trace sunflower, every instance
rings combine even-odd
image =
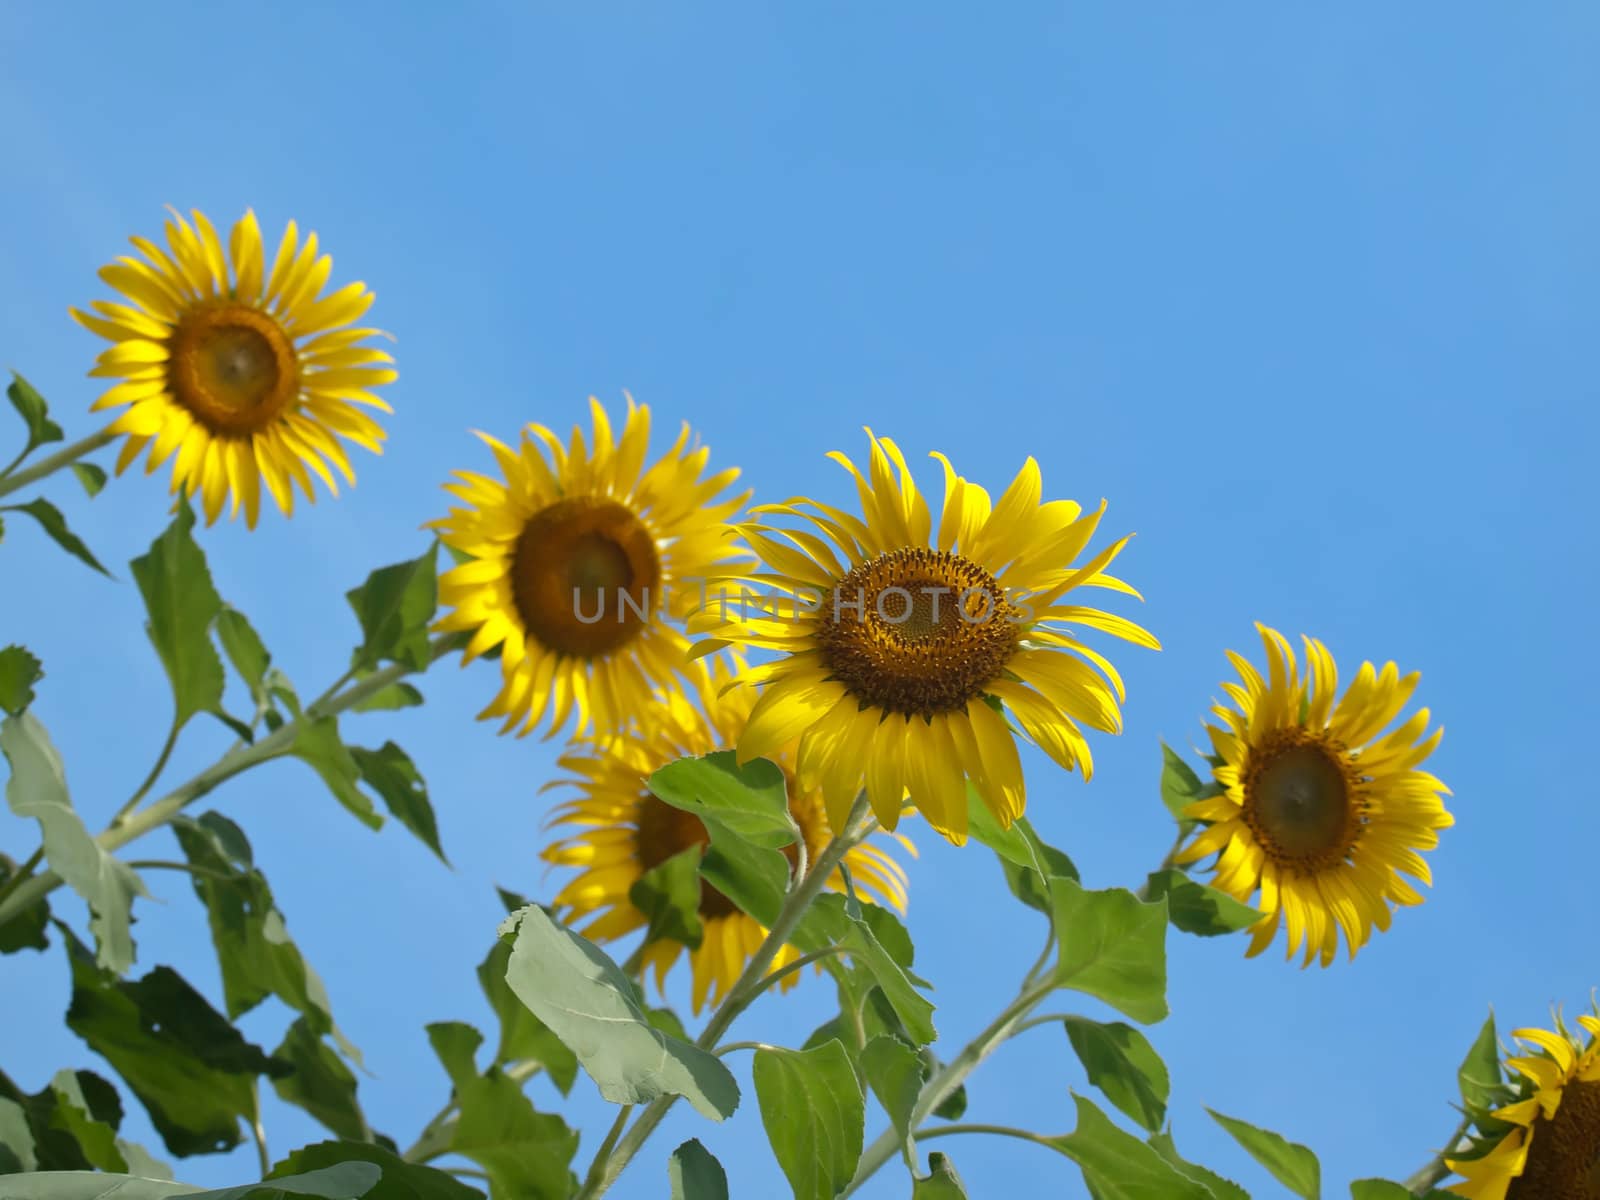
[[[1437,831],[1455,823],[1440,797],[1450,792],[1440,780],[1417,767],[1439,745],[1442,727],[1425,737],[1430,712],[1424,708],[1382,737],[1412,696],[1420,675],[1401,677],[1392,661],[1379,672],[1364,661],[1351,688],[1337,701],[1337,668],[1324,644],[1306,637],[1307,672],[1300,675],[1292,648],[1281,634],[1257,623],[1269,660],[1266,680],[1242,655],[1228,653],[1243,682],[1221,685],[1238,708],[1213,707],[1227,727],[1208,726],[1218,793],[1190,803],[1183,815],[1204,825],[1174,860],[1183,865],[1216,853],[1214,885],[1243,902],[1259,891],[1260,920],[1253,928],[1249,956],[1260,953],[1286,923],[1290,958],[1305,943],[1305,966],[1319,955],[1325,967],[1335,958],[1342,929],[1351,958],[1376,927],[1388,929],[1391,905],[1420,905],[1422,897],[1401,875],[1432,884],[1429,868],[1418,852],[1437,846]]]
[[[651,722],[642,730],[568,752],[558,764],[571,775],[550,785],[575,787],[579,795],[554,809],[550,825],[577,829],[541,853],[549,863],[580,869],[554,900],[566,919],[594,917],[582,932],[595,941],[613,941],[647,925],[645,916],[629,899],[630,886],[650,869],[692,847],[709,843],[708,834],[699,819],[656,798],[643,782],[655,770],[678,759],[732,747],[749,716],[754,695],[749,689],[727,688],[743,665],[733,656],[731,662],[699,660],[689,668],[693,679],[687,689],[658,692]],[[694,1012],[725,995],[764,940],[767,931],[709,883],[702,881],[699,914],[704,932],[700,946],[689,951]],[[907,880],[901,866],[879,846],[860,844],[848,851],[842,861],[862,899],[905,910]],[[816,862],[830,835],[819,795],[797,786],[793,742],[770,755],[786,776],[790,811],[805,841],[808,862]],[[685,946],[662,938],[645,947],[640,970],[654,967],[658,989]],[[799,956],[786,945],[772,963],[776,970]],[[796,972],[780,982],[785,991],[799,979]],[[894,837],[908,851],[915,852],[902,834]],[[793,867],[799,847],[786,849]],[[838,875],[828,885],[843,888]]]
[[[1577,1019],[1589,1036],[1581,1047],[1558,1019],[1556,1032],[1531,1027],[1514,1031],[1513,1037],[1536,1048],[1537,1053],[1507,1058],[1506,1064],[1521,1076],[1522,1099],[1493,1111],[1492,1118],[1511,1127],[1484,1156],[1469,1160],[1447,1159],[1445,1164],[1464,1179],[1444,1190],[1475,1200],[1600,1200],[1600,1018],[1586,1015]]]
[[[354,475],[340,436],[379,454],[385,433],[358,405],[393,411],[370,390],[397,379],[390,354],[360,343],[382,331],[348,326],[366,313],[375,298],[359,281],[323,296],[332,265],[312,232],[301,244],[295,222],[289,222],[269,271],[257,219],[249,210],[233,227],[226,252],[209,219],[195,210],[193,226],[173,209],[165,228],[170,252],[141,237],[130,239],[144,259],[126,256],[100,270],[100,278],[132,303],[91,302],[92,313],[70,310],[77,322],[114,343],[100,354],[91,375],[119,380],[92,405],[92,411],[123,407],[108,431],[128,436],[115,466],[119,475],[149,446],[147,475],[174,456],[171,491],[202,496],[207,525],[213,524],[230,496],[232,518],[243,504],[247,526],[258,523],[261,481],[286,516],[294,510],[293,484],[315,501],[309,468],[337,495],[331,464],[353,485]]]
[[[829,455],[855,477],[862,517],[803,497],[752,511],[806,521],[813,529],[746,524],[740,530],[767,570],[747,577],[772,592],[718,598],[690,619],[702,653],[728,644],[777,651],[777,657],[748,674],[763,690],[737,746],[740,761],[762,756],[799,737],[798,767],[804,787],[821,790],[831,822],[838,829],[863,785],[879,822],[893,830],[907,791],[936,830],[958,845],[966,840],[968,780],[1003,826],[1025,810],[1024,778],[1015,741],[1000,706],[1063,768],[1092,775],[1092,757],[1080,723],[1105,732],[1120,732],[1122,683],[1109,661],[1079,641],[1075,627],[1096,629],[1153,649],[1160,644],[1138,625],[1093,608],[1063,602],[1070,591],[1083,585],[1139,594],[1104,571],[1129,540],[1129,534],[1075,568],[1106,508],[1087,513],[1070,501],[1041,502],[1041,472],[1031,457],[995,504],[984,489],[958,476],[942,454],[946,491],[938,531],[897,445],[869,431],[868,477],[839,451]]]
[[[650,410],[628,398],[627,422],[618,440],[599,401],[591,399],[594,427],[592,452],[576,427],[568,449],[546,426],[529,424],[517,451],[482,433],[503,474],[503,481],[459,470],[445,489],[467,503],[430,524],[445,544],[470,558],[440,577],[440,601],[454,609],[436,625],[439,631],[471,631],[462,664],[498,647],[504,685],[479,719],[504,718],[502,731],[526,735],[549,713],[552,737],[576,710],[579,735],[593,728],[608,735],[651,709],[653,688],[667,683],[686,662],[688,641],[670,623],[693,608],[694,590],[740,559],[725,522],[749,496],[717,497],[739,476],[736,468],[703,477],[710,450],[690,443],[687,423],[672,448],[648,468],[643,466],[650,434]]]

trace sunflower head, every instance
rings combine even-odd
[[[1429,711],[1422,709],[1386,733],[1414,692],[1419,675],[1400,676],[1392,661],[1380,671],[1367,661],[1341,699],[1334,659],[1321,642],[1305,637],[1306,663],[1303,675],[1286,638],[1258,623],[1269,666],[1265,677],[1241,655],[1228,652],[1241,680],[1221,685],[1233,703],[1212,709],[1224,724],[1208,725],[1216,792],[1189,805],[1183,815],[1202,826],[1175,860],[1186,865],[1216,853],[1214,885],[1244,902],[1256,895],[1262,918],[1253,929],[1249,954],[1261,953],[1284,923],[1291,958],[1304,943],[1306,966],[1318,958],[1325,967],[1335,958],[1342,930],[1351,957],[1376,928],[1388,929],[1392,905],[1418,905],[1422,898],[1403,875],[1431,884],[1430,872],[1419,852],[1437,845],[1437,831],[1454,823],[1441,798],[1449,789],[1418,766],[1438,745],[1443,729],[1428,734]]]
[[[1142,627],[1097,609],[1069,602],[1079,586],[1138,593],[1104,572],[1130,539],[1124,537],[1080,563],[1106,507],[1086,513],[1072,501],[1041,502],[1040,469],[1031,457],[998,501],[956,473],[942,454],[946,490],[938,526],[896,443],[868,432],[870,452],[865,474],[844,454],[832,453],[858,485],[860,516],[804,497],[753,511],[786,520],[783,526],[749,523],[740,530],[763,564],[748,580],[767,592],[718,597],[690,619],[690,630],[703,636],[699,652],[732,643],[776,655],[747,676],[763,690],[737,748],[743,761],[799,738],[798,768],[804,786],[821,790],[832,822],[840,824],[863,785],[879,821],[892,830],[908,794],[937,830],[958,844],[966,839],[968,782],[1006,827],[1025,809],[1024,779],[1008,715],[1063,768],[1092,775],[1092,757],[1082,727],[1120,732],[1122,683],[1113,665],[1078,639],[1081,629],[1095,629],[1154,649],[1160,646]]]
[[[582,932],[593,940],[610,941],[646,927],[646,917],[629,898],[632,884],[650,869],[683,852],[708,843],[710,837],[699,819],[656,798],[645,785],[650,774],[670,762],[733,747],[748,717],[753,696],[748,689],[728,688],[743,663],[716,658],[691,665],[689,686],[657,693],[650,723],[620,737],[582,744],[559,759],[567,775],[557,785],[575,788],[577,795],[554,809],[550,824],[566,832],[541,854],[547,862],[577,870],[555,899],[567,919],[589,920]],[[710,884],[702,881],[699,911],[703,932],[700,947],[689,950],[694,1012],[724,995],[762,944],[767,931]],[[861,898],[905,910],[906,878],[901,866],[880,846],[868,842],[849,849],[843,862]],[[805,841],[808,862],[816,862],[830,835],[820,796],[798,785],[792,742],[770,757],[785,772],[790,811]],[[687,947],[664,937],[646,946],[641,966],[653,967],[658,988]],[[798,954],[786,945],[773,962],[775,970],[793,961]],[[786,990],[799,980],[793,973],[780,984]],[[798,864],[798,847],[789,847],[791,866]],[[912,847],[903,836],[894,835],[906,851]],[[828,884],[842,888],[842,876]]]
[[[645,467],[651,413],[629,398],[625,427],[615,439],[605,409],[592,399],[593,449],[576,427],[568,446],[543,425],[528,425],[516,450],[482,433],[500,468],[500,478],[462,471],[445,487],[464,504],[428,526],[466,560],[440,577],[440,603],[453,608],[437,628],[471,633],[462,661],[499,649],[502,689],[479,718],[503,718],[502,732],[528,733],[548,715],[551,737],[576,713],[579,732],[613,733],[651,710],[653,688],[666,685],[687,660],[687,641],[675,625],[693,604],[694,591],[741,559],[725,522],[748,497],[723,495],[738,475],[736,468],[706,475],[707,449],[691,443],[687,424],[672,449]]]
[[[1518,1077],[1517,1089],[1509,1102],[1494,1110],[1485,1123],[1494,1135],[1480,1140],[1475,1154],[1446,1160],[1451,1170],[1464,1178],[1444,1190],[1476,1200],[1600,1200],[1600,1016],[1586,1015],[1577,1018],[1586,1036],[1581,1043],[1557,1017],[1554,1030],[1527,1028],[1515,1030],[1512,1037],[1523,1043],[1525,1052],[1507,1057],[1505,1065]]]
[[[172,491],[201,496],[208,526],[231,498],[230,516],[243,507],[248,526],[257,524],[262,482],[285,515],[293,511],[295,485],[314,503],[313,472],[337,495],[331,464],[352,485],[355,477],[340,437],[380,454],[385,433],[360,407],[392,411],[372,390],[397,378],[391,355],[363,343],[382,331],[350,326],[364,315],[375,298],[359,281],[324,296],[332,258],[320,256],[315,232],[302,242],[291,220],[269,268],[256,216],[248,211],[234,226],[226,250],[209,220],[195,210],[193,227],[176,212],[165,227],[168,249],[137,236],[131,241],[142,257],[126,256],[101,270],[101,279],[122,294],[127,303],[91,301],[92,313],[71,309],[74,319],[111,342],[89,374],[118,380],[91,408],[122,408],[109,429],[128,436],[115,466],[120,475],[148,446],[147,474],[172,458]]]

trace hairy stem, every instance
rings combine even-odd
[[[1410,1176],[1402,1185],[1414,1195],[1422,1195],[1452,1172],[1444,1160],[1455,1152],[1455,1148],[1465,1135],[1471,1123],[1471,1117],[1463,1116],[1456,1129],[1447,1140],[1444,1147],[1424,1166]]]
[[[72,444],[37,462],[31,467],[0,477],[0,497],[4,497],[36,481],[45,477],[114,441],[118,435],[110,432],[109,427]]]

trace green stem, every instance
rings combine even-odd
[[[43,478],[114,441],[119,435],[112,432],[107,428],[68,446],[45,458],[26,469],[0,478],[0,498],[8,495],[38,480]]]
[[[736,1041],[725,1043],[716,1049],[714,1053],[719,1058],[738,1051],[745,1050],[759,1051],[766,1050],[770,1051],[781,1049],[768,1043],[756,1041]]]
[[[839,954],[848,954],[850,950],[841,946],[829,946],[816,951],[806,954],[765,977],[752,986],[748,1000],[753,1002],[760,994],[789,976],[820,960]]]
[[[586,1175],[583,1187],[585,1191],[595,1185],[622,1133],[633,1110],[633,1105],[629,1104],[621,1106],[614,1121],[597,1150]]]
[[[857,799],[843,832],[828,842],[811,870],[800,879],[785,900],[764,941],[705,1028],[695,1045],[710,1051],[749,1004],[771,964],[848,851],[866,837],[873,827],[864,795]],[[609,1189],[677,1100],[677,1096],[662,1096],[652,1101],[610,1151],[604,1161],[596,1164],[575,1200],[595,1200]]]
[[[123,805],[112,818],[112,827],[120,824],[136,807],[153,786],[166,766],[175,747],[181,728],[178,722],[174,721],[156,761],[149,773],[136,791]]]
[[[916,1130],[915,1138],[919,1141],[953,1134],[984,1134],[1010,1137],[1030,1142],[1061,1152],[1046,1136],[1008,1126],[978,1123],[963,1123],[946,1125]]]
[[[191,864],[165,860],[134,860],[127,863],[129,867],[138,870],[172,870],[227,881],[233,880],[236,876],[227,872]]]
[[[33,874],[44,858],[44,851],[41,844],[25,862],[18,867],[17,872],[0,887],[0,903],[4,902],[9,896],[31,878]]]
[[[417,1140],[401,1157],[410,1162],[425,1163],[450,1151],[453,1139],[455,1120],[459,1107],[459,1099],[453,1094],[451,1099],[427,1124]],[[534,1059],[510,1063],[503,1073],[519,1085],[542,1069],[542,1064]]]
[[[269,1174],[272,1168],[272,1163],[267,1145],[265,1131],[259,1112],[259,1093],[258,1080],[251,1083],[254,1112],[249,1122],[251,1134],[256,1147],[261,1175],[263,1179]]]
[[[306,707],[301,716],[251,745],[236,745],[210,766],[151,805],[104,830],[95,840],[101,849],[109,853],[171,823],[185,807],[245,770],[290,752],[302,728],[321,718],[337,715],[414,671],[411,667],[393,662],[335,695],[330,690]],[[64,882],[56,872],[50,870],[31,878],[0,901],[0,926],[30,908]],[[454,635],[444,635],[430,643],[430,662],[449,652],[457,643]]]
[[[1471,1117],[1464,1116],[1444,1146],[1432,1160],[1409,1177],[1402,1185],[1413,1195],[1420,1196],[1424,1194],[1436,1184],[1452,1173],[1445,1160],[1455,1149],[1471,1125]]]

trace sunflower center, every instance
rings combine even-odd
[[[280,416],[297,398],[299,386],[299,361],[292,340],[272,317],[253,308],[228,302],[197,309],[183,317],[173,335],[168,370],[170,388],[175,398],[212,433],[244,435],[258,431]]]
[[[1268,855],[1276,864],[1311,870],[1327,868],[1343,860],[1359,836],[1364,812],[1355,785],[1358,781],[1337,749],[1319,736],[1295,727],[1274,733],[1250,759],[1245,772],[1243,817]]]
[[[647,791],[642,797],[636,821],[636,855],[643,872],[647,871],[692,847],[708,845],[710,838],[702,822],[692,814],[667,804]],[[698,912],[702,919],[709,920],[733,915],[741,911],[735,903],[703,877]],[[798,844],[792,844],[782,849],[792,868],[798,863]],[[810,832],[801,820],[803,831]]]
[[[638,636],[659,604],[660,564],[653,535],[632,510],[614,501],[592,497],[561,500],[539,511],[526,523],[513,551],[511,576],[513,600],[526,629],[543,644],[559,653],[588,658],[604,656],[619,649]]]
[[[1020,614],[988,571],[955,553],[904,547],[852,568],[832,589],[819,610],[818,642],[828,671],[862,703],[900,714],[928,716],[962,709],[999,675],[1017,647]]]
[[[1521,1176],[1513,1179],[1507,1192],[1507,1200],[1544,1200],[1561,1196],[1564,1200],[1600,1200],[1600,1081],[1573,1080],[1562,1089],[1561,1102],[1553,1118],[1538,1117],[1531,1128],[1527,1162]]]

